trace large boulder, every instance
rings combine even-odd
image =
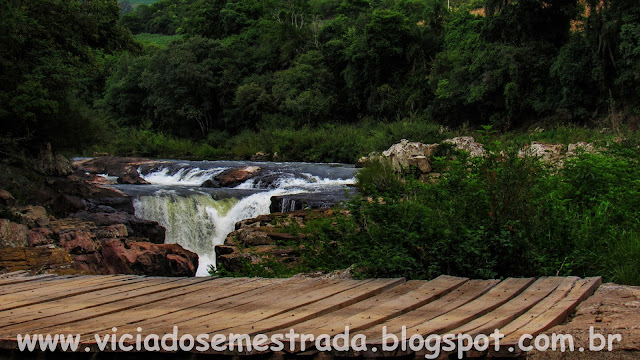
[[[128,213],[122,212],[104,212],[92,213],[84,211],[76,214],[74,216],[84,221],[93,223],[97,226],[106,226],[122,224],[126,226],[129,235],[138,237],[147,238],[150,242],[160,244],[164,243],[166,231],[165,228],[154,221],[142,219]]]
[[[54,176],[65,176],[70,175],[73,171],[72,165],[70,161],[60,154],[53,154],[50,143],[47,143],[41,150],[39,155],[33,162],[33,168],[42,174]]]
[[[254,177],[259,174],[262,169],[257,166],[246,166],[241,168],[229,169],[224,171],[202,185],[204,187],[234,187]]]
[[[524,157],[526,156],[531,157],[535,157],[539,158],[544,161],[549,162],[558,162],[563,158],[567,148],[565,145],[559,144],[549,144],[537,142],[533,141],[531,144],[525,146],[523,149],[519,150],[518,157]]]
[[[128,240],[123,241],[118,239],[102,240],[102,260],[108,274],[135,274],[153,276],[194,276],[198,267],[198,258],[197,254],[187,250],[176,244],[154,244],[147,242]]]
[[[29,230],[27,226],[19,223],[12,222],[6,219],[0,219],[0,248],[19,247],[23,247],[27,246],[28,242],[28,234]]]
[[[485,156],[486,152],[482,144],[475,142],[474,138],[470,136],[464,136],[460,137],[457,137],[450,139],[445,140],[441,143],[445,144],[449,144],[453,145],[456,150],[468,152],[471,157],[481,157]]]
[[[404,138],[401,142],[393,145],[387,150],[382,153],[390,162],[395,171],[399,173],[406,172],[413,168],[417,168],[423,173],[427,173],[431,171],[431,157],[437,148],[438,144],[425,144],[417,142],[410,142]]]
[[[50,223],[50,219],[45,208],[41,206],[35,206],[29,205],[20,209],[14,214],[21,218],[21,223],[29,227],[30,228],[34,228],[48,226]]]

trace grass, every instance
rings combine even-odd
[[[144,46],[153,45],[157,46],[161,48],[165,48],[172,42],[180,39],[183,37],[180,35],[169,35],[159,34],[142,33],[135,35],[135,39],[140,43],[144,45]]]

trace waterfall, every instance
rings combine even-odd
[[[241,199],[231,198],[219,200],[215,200],[207,194],[184,196],[180,196],[169,191],[151,196],[141,196],[133,201],[136,215],[142,218],[156,221],[166,228],[166,243],[177,243],[185,248],[198,254],[200,258],[197,276],[207,276],[210,265],[215,267],[215,246],[224,244],[227,235],[234,230],[235,224],[239,221],[255,217],[269,213],[270,202],[271,196],[283,194],[283,190],[274,190],[254,194]]]
[[[215,246],[223,244],[228,234],[233,231],[237,222],[270,213],[271,196],[302,194],[309,197],[322,196],[332,198],[334,193],[342,194],[346,186],[354,183],[355,168],[336,164],[278,163],[258,163],[263,170],[260,176],[246,181],[235,188],[215,189],[199,188],[202,183],[229,168],[244,166],[249,162],[172,162],[166,161],[158,167],[137,169],[142,177],[153,185],[113,185],[134,197],[133,203],[136,216],[157,222],[166,228],[166,243],[176,243],[199,255],[199,267],[196,276],[206,276],[210,267],[215,267]],[[283,211],[295,209],[296,199],[283,199]]]

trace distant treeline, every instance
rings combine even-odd
[[[151,5],[143,5],[123,16],[120,22],[134,33],[184,34],[184,39],[161,50],[151,49],[122,57],[113,76],[108,80],[103,106],[125,126],[146,125],[179,136],[204,137],[213,130],[236,133],[244,129],[311,126],[329,122],[352,123],[365,118],[388,121],[409,118],[426,118],[446,125],[489,124],[504,130],[534,121],[586,123],[611,117],[636,117],[640,108],[640,4],[633,0],[607,1],[585,0],[457,1],[449,11],[445,0],[397,0],[393,1],[333,0],[290,1],[274,0],[163,0]]]

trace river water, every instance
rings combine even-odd
[[[274,162],[225,161],[169,161],[158,164],[139,167],[138,172],[150,185],[113,185],[134,198],[133,202],[136,216],[158,222],[166,228],[166,243],[177,243],[199,255],[200,259],[197,276],[206,276],[211,265],[215,267],[215,246],[223,244],[225,239],[238,221],[277,211],[295,210],[301,207],[326,207],[347,198],[357,170],[352,165]],[[202,188],[202,184],[225,170],[245,166],[258,166],[262,169],[258,175],[233,188]]]

